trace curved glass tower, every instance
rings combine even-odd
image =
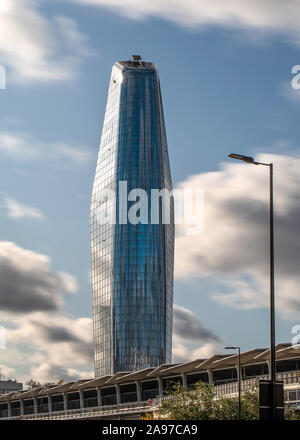
[[[168,205],[169,221],[164,221],[161,197],[157,222],[151,221],[151,190],[172,190],[170,170],[158,71],[155,64],[141,61],[139,56],[133,61],[116,62],[112,70],[91,205],[91,248],[93,307],[93,321],[95,360],[95,377],[122,371],[132,371],[171,362],[173,299],[174,220],[173,197]],[[136,189],[142,189],[148,196],[148,222],[143,218],[138,222],[130,222],[127,214],[133,204],[133,199],[124,205],[124,191],[121,196],[121,188],[126,188],[126,195]],[[103,221],[104,217],[110,217],[110,221]]]

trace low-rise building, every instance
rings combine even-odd
[[[7,380],[0,380],[0,395],[9,393],[19,391],[23,389],[23,384],[16,381],[17,380],[12,380],[11,379]]]
[[[173,384],[179,382],[185,387],[191,387],[200,380],[215,385],[216,397],[224,395],[236,396],[238,392],[238,375],[240,374],[242,391],[250,389],[261,380],[269,379],[269,369],[270,349],[260,348],[241,353],[241,368],[238,372],[238,355],[221,354],[213,356],[207,359],[198,359],[184,363],[162,365],[133,372],[122,372],[97,378],[64,383],[57,385],[49,385],[34,389],[15,392],[0,396],[0,418],[4,419],[20,417],[28,419],[57,419],[84,418],[123,419],[138,418],[145,412],[156,412],[167,391],[171,389]],[[285,404],[290,405],[300,406],[300,346],[295,347],[290,344],[277,344],[276,349],[276,360],[277,380],[283,381],[285,393]]]

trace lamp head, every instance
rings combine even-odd
[[[255,163],[253,158],[252,157],[239,154],[232,153],[228,155],[228,157],[239,160],[243,161],[247,163]]]

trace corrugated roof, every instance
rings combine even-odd
[[[105,386],[133,382],[137,380],[146,380],[153,379],[157,377],[167,377],[174,374],[189,373],[194,373],[204,371],[208,369],[217,370],[237,365],[237,354],[223,354],[216,355],[204,360],[195,360],[180,364],[166,364],[133,372],[120,372],[113,375],[108,375],[95,379],[86,380],[82,379],[75,382],[70,382],[57,385],[50,385],[32,390],[25,390],[4,394],[0,396],[0,403],[6,402],[12,400],[26,399],[34,397],[44,397],[55,394],[80,390],[87,390]],[[269,358],[269,349],[258,348],[241,353],[241,365],[249,365],[257,363],[266,362]],[[278,344],[276,347],[276,359],[279,360],[296,358],[300,358],[300,345],[295,347],[290,344]]]
[[[101,386],[106,383],[107,380],[113,376],[111,375],[107,375],[99,378],[93,379],[90,380],[80,385],[78,385],[78,389],[94,389],[97,387]]]
[[[154,369],[154,370],[149,373],[147,377],[155,377],[160,376],[162,371],[170,367],[171,367],[179,365],[180,364],[162,364]]]
[[[13,396],[17,393],[15,392],[10,392],[12,393],[7,393],[0,396],[0,403],[2,402],[6,402],[12,400]]]
[[[52,387],[46,391],[45,390],[45,395],[50,395],[63,393],[68,391],[75,382],[70,382],[66,383],[60,384],[54,387]]]
[[[160,374],[164,375],[173,374],[180,374],[184,373],[188,371],[190,372],[195,366],[203,362],[204,362],[205,359],[198,359],[196,360],[195,360],[180,364],[177,364],[162,370],[160,370]]]
[[[25,390],[21,395],[19,392],[14,394],[16,395],[13,397],[16,398],[22,397],[22,399],[26,399],[34,397],[37,397],[39,393],[44,387],[40,387],[29,390]]]
[[[127,375],[131,372],[119,372],[115,374],[108,379],[105,383],[105,385],[108,384],[117,384],[118,382],[117,380],[122,377]]]
[[[116,383],[120,384],[122,383],[139,380],[146,379],[149,373],[153,371],[156,368],[145,368],[147,369],[140,370],[136,372],[132,372],[125,375],[117,379],[116,378]]]
[[[219,369],[231,367],[235,367],[238,363],[238,354],[234,353],[236,354],[230,355],[226,358],[219,359],[213,362],[212,367],[212,369]],[[241,353],[240,359],[241,361],[241,365],[249,364],[249,362],[253,360],[253,358],[261,353],[265,352],[266,349],[252,349],[252,350]]]
[[[222,355],[214,355],[211,357],[201,362],[197,365],[195,365],[194,370],[201,371],[206,371],[206,370],[211,368],[214,362],[220,359],[223,359],[228,357],[231,355],[224,354]]]

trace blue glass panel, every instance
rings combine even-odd
[[[113,67],[98,159],[91,206],[91,247],[94,339],[95,351],[95,377],[122,371],[130,371],[171,362],[173,299],[174,219],[173,200],[170,205],[170,224],[163,224],[160,217],[159,224],[120,224],[119,197],[119,181],[127,181],[128,192],[137,188],[144,189],[148,193],[150,213],[151,189],[167,189],[171,191],[172,187],[163,112],[158,73],[155,65],[151,63],[136,64],[125,62],[118,62]],[[109,202],[99,199],[100,191],[106,188],[113,189],[116,194],[116,223],[103,225],[97,222],[97,209],[109,209]]]

